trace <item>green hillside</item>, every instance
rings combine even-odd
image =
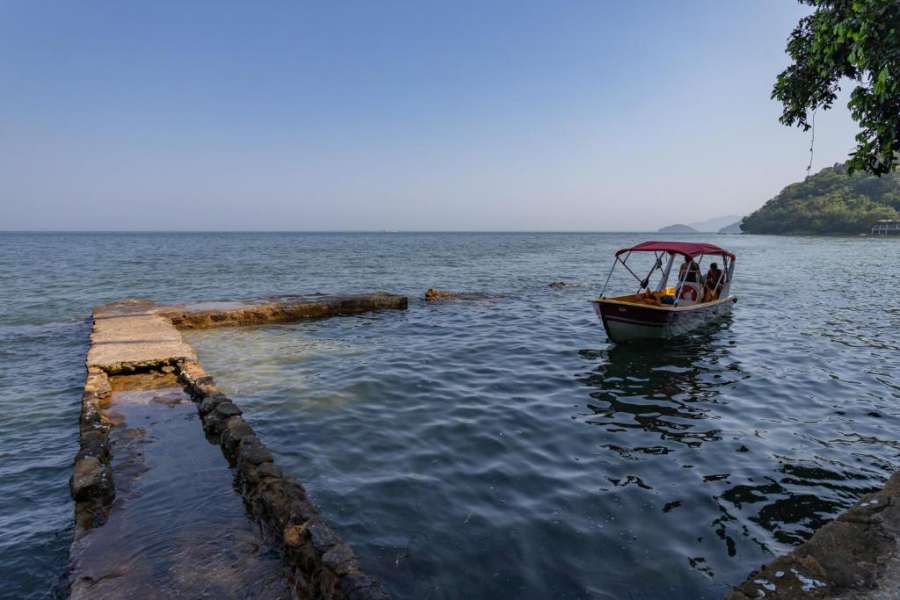
[[[747,233],[776,234],[850,234],[868,232],[874,222],[880,219],[900,219],[900,172],[880,177],[858,172],[849,177],[846,164],[836,164],[809,177],[805,181],[789,185],[762,207],[742,220],[742,230]]]

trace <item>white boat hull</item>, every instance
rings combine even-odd
[[[594,310],[602,322],[610,339],[615,342],[624,342],[641,339],[669,339],[683,335],[714,321],[731,312],[737,297],[730,296],[725,298],[711,302],[684,307],[655,306],[616,301],[612,299],[604,299],[593,301]]]

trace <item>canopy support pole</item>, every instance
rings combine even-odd
[[[657,289],[658,293],[664,291],[668,280],[675,257],[675,255],[669,252],[669,257],[666,265],[662,273],[661,279]]]
[[[689,276],[691,271],[690,263],[694,261],[692,257],[686,257],[688,266],[685,270],[685,273],[679,278],[679,282],[676,288],[675,299],[673,306],[678,306],[680,302],[681,298],[681,292],[684,284]],[[702,261],[702,254],[701,259]],[[699,263],[698,266],[699,269]]]
[[[633,270],[623,261],[620,261],[626,269],[641,285],[643,288],[643,280],[635,274]],[[626,256],[626,261],[628,257],[629,256]],[[630,252],[629,255],[630,257]]]
[[[611,277],[616,265],[619,260],[618,256],[613,263],[610,269],[606,280],[600,294],[601,299],[604,295]]]
[[[730,286],[733,279],[733,275],[735,264],[735,259],[728,260],[728,257],[723,257],[723,260],[726,261],[727,267],[727,276],[723,290],[726,296],[730,294]]]

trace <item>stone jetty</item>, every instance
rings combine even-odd
[[[285,322],[408,307],[407,297],[384,293],[335,296],[316,294],[274,297],[235,302],[216,302],[163,306],[144,300],[126,300],[95,308],[80,420],[80,445],[69,486],[75,503],[76,528],[71,575],[73,597],[103,598],[103,582],[122,573],[99,574],[96,564],[89,568],[78,557],[96,553],[81,550],[90,547],[89,535],[96,537],[115,509],[116,476],[110,438],[114,424],[109,410],[117,380],[131,379],[130,392],[153,389],[162,385],[179,386],[196,404],[206,438],[220,447],[234,473],[234,487],[242,496],[248,514],[259,523],[266,536],[279,551],[288,570],[292,597],[363,600],[388,598],[379,581],[363,573],[351,548],[325,523],[300,482],[280,470],[271,453],[243,417],[241,408],[217,387],[213,378],[203,370],[192,347],[184,342],[179,330]],[[171,506],[173,513],[182,508]]]

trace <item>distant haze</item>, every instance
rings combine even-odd
[[[780,107],[768,98],[774,78],[786,64],[785,39],[806,9],[786,0],[747,2],[436,2],[248,3],[244,2],[46,3],[23,0],[0,3],[0,229],[184,230],[654,230],[662,226],[749,213],[805,173],[810,135],[779,125]],[[856,127],[847,114],[845,94],[832,111],[818,113],[814,170],[846,159]]]
[[[717,232],[721,229],[742,220],[742,215],[725,215],[719,217],[708,219],[701,221],[688,223],[689,226],[701,232]]]

